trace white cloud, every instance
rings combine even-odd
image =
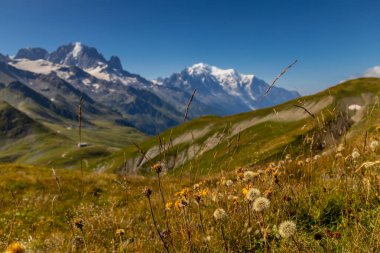
[[[374,67],[367,69],[363,75],[365,77],[376,77],[380,78],[380,66],[374,66]]]

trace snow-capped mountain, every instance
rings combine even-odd
[[[48,60],[54,63],[63,65],[76,66],[85,69],[95,68],[101,65],[107,65],[108,61],[103,57],[103,55],[98,52],[96,48],[87,46],[79,42],[75,42],[77,43],[72,43],[58,47],[58,49],[49,54]]]
[[[14,58],[2,57],[3,61],[15,68],[23,71],[22,76],[31,73],[49,77],[44,79],[57,82],[61,80],[87,95],[96,102],[114,110],[122,115],[123,121],[127,119],[128,123],[147,133],[154,134],[182,122],[184,111],[193,90],[197,89],[189,115],[189,119],[209,114],[224,115],[238,113],[278,104],[299,96],[297,92],[289,91],[274,86],[266,98],[261,97],[269,87],[267,83],[253,75],[245,75],[233,69],[223,69],[202,63],[196,64],[166,78],[161,78],[151,81],[123,69],[120,59],[116,56],[111,56],[108,61],[96,48],[77,42],[58,47],[54,52],[49,52],[41,48],[32,48],[20,49]],[[37,92],[45,92],[46,87],[34,86],[28,77],[21,77],[16,80],[24,82]]]
[[[20,59],[37,60],[41,59],[45,60],[48,59],[49,55],[48,51],[42,48],[25,48],[19,50],[14,58],[16,59]]]
[[[273,105],[281,103],[300,96],[300,94],[296,92],[277,87],[273,87],[268,96],[263,96],[269,86],[266,82],[251,74],[247,75],[240,73],[234,69],[223,69],[202,63],[199,63],[185,69],[179,73],[176,73],[167,78],[155,82],[161,86],[171,88],[175,88],[190,92],[197,88],[196,97],[198,101],[213,108],[213,111],[217,111],[222,115],[242,112]]]
[[[150,89],[152,84],[151,82],[138,75],[130,73],[124,70],[118,57],[112,56],[108,61],[94,48],[89,47],[80,43],[72,43],[60,47],[55,51],[40,59],[36,59],[38,54],[32,54],[38,50],[32,48],[22,49],[13,59],[9,59],[7,63],[11,66],[21,70],[57,78],[61,79],[70,84],[75,88],[83,92],[96,101],[120,113],[123,118],[119,121],[133,126],[147,133],[152,134],[157,133],[180,122],[182,112],[178,112],[172,105],[161,99]]]
[[[99,79],[116,83],[121,83],[126,85],[138,83],[142,83],[146,84],[149,83],[138,75],[135,75],[123,70],[120,59],[116,56],[111,56],[109,60],[106,60],[102,54],[98,52],[96,48],[87,46],[79,42],[76,42],[58,47],[58,49],[50,53],[43,49],[39,48],[32,48],[20,49],[14,58],[14,60],[19,61],[21,60],[25,63],[19,64],[24,66],[29,65],[37,65],[37,63],[31,63],[27,61],[40,61],[39,63],[42,64],[44,70],[47,70],[46,66],[52,63],[59,67],[75,66],[85,71]],[[48,63],[41,61],[45,59]]]
[[[7,56],[5,56],[0,53],[0,61],[8,61],[9,60]]]

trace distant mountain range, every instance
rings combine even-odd
[[[197,89],[196,94],[190,109],[189,118],[197,117],[210,114],[221,115],[227,115],[275,105],[300,96],[297,92],[277,87],[273,87],[267,97],[262,96],[269,87],[267,83],[253,75],[244,75],[233,69],[225,70],[202,63],[196,64],[168,77],[150,81],[136,74],[131,73],[123,69],[121,62],[117,56],[113,56],[108,60],[95,48],[78,43],[71,43],[60,47],[51,53],[42,48],[28,48],[20,49],[14,57],[0,55],[0,98],[21,111],[27,111],[29,116],[49,121],[62,118],[75,120],[77,107],[80,96],[84,97],[84,113],[90,125],[90,119],[109,119],[120,124],[134,127],[148,134],[155,134],[182,122],[187,103],[194,89]]]

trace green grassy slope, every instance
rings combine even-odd
[[[159,137],[154,137],[139,144],[141,151],[133,145],[113,154],[100,162],[101,166],[107,167],[111,171],[123,171],[144,173],[148,171],[151,162],[161,161],[173,173],[191,172],[191,174],[199,173],[203,174],[215,170],[216,168],[225,170],[270,159],[274,156],[281,158],[286,153],[301,153],[300,150],[310,149],[310,144],[313,153],[321,152],[336,144],[343,136],[354,137],[367,129],[371,130],[377,122],[376,114],[379,108],[380,79],[374,78],[362,78],[345,82],[314,95],[304,97],[273,107],[241,114],[225,117],[217,117],[209,116],[196,119],[164,132]],[[302,109],[294,106],[296,104],[302,106],[314,115],[314,118]],[[359,105],[361,109],[351,110],[347,108],[351,105]],[[309,137],[309,143],[304,141],[305,137]]]
[[[75,126],[75,122],[62,120],[62,122],[38,122],[6,102],[0,102],[0,163],[8,162],[32,164],[48,166],[54,164],[59,167],[70,168],[79,168],[79,160],[83,159],[84,168],[94,167],[98,160],[102,159],[123,146],[130,144],[130,141],[137,141],[143,139],[144,135],[132,128],[120,126],[110,123],[96,122],[90,126],[84,127],[83,133],[84,137],[82,141],[88,143],[89,147],[78,148],[78,130]]]
[[[1,150],[0,155],[0,162],[32,162],[37,160],[42,156],[50,156],[50,154],[73,144],[71,140],[60,135],[45,127],[28,116],[5,102],[0,102],[0,136],[1,134],[0,146]]]

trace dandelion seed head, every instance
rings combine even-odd
[[[353,159],[358,159],[360,156],[359,150],[356,148],[355,148],[352,153],[351,155]]]
[[[370,147],[371,151],[375,152],[377,149],[379,145],[379,142],[377,140],[373,140],[372,142],[371,140]]]
[[[270,202],[267,198],[263,197],[258,197],[253,203],[253,209],[258,212],[261,212],[269,208],[270,206]]]
[[[212,199],[214,202],[218,202],[223,200],[224,196],[222,193],[214,193],[212,197]]]
[[[217,220],[222,220],[227,219],[228,216],[225,210],[221,208],[219,208],[215,210],[213,214],[213,215],[216,221]]]
[[[233,185],[233,181],[231,180],[227,180],[226,182],[225,180],[225,184],[228,188],[229,187]]]
[[[343,144],[339,144],[337,148],[337,152],[341,152],[344,151],[345,148]]]
[[[284,238],[288,238],[294,235],[296,231],[296,224],[292,221],[285,221],[281,223],[279,227],[279,234]]]
[[[255,174],[251,171],[245,171],[244,174],[244,180],[249,181],[253,180],[255,176]]]
[[[249,201],[253,201],[257,198],[260,197],[261,193],[260,190],[259,190],[256,188],[253,188],[249,189],[246,195],[246,199]]]

